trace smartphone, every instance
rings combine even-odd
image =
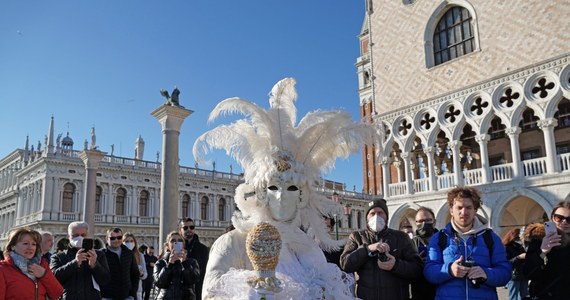
[[[174,246],[173,252],[176,253],[181,253],[182,251],[182,246],[183,248],[182,242],[176,242],[175,241]]]
[[[556,234],[557,233],[556,224],[551,221],[549,221],[544,223],[545,227],[545,235],[547,236],[552,234],[552,233]]]
[[[85,252],[92,250],[94,245],[94,240],[90,238],[84,238],[82,242],[82,250],[83,248]]]
[[[427,246],[421,245],[418,248],[418,252],[420,256],[420,257],[425,258],[427,255]]]
[[[471,260],[468,260],[461,262],[460,265],[466,267],[472,267],[476,265],[475,261]]]

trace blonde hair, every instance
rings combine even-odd
[[[139,265],[141,264],[141,254],[139,250],[138,249],[138,243],[136,238],[134,234],[130,232],[127,232],[123,234],[123,243],[128,237],[132,238],[134,242],[134,245],[133,252],[138,266]]]

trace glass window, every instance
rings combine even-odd
[[[437,65],[472,52],[473,52],[473,41],[472,18],[469,12],[466,8],[456,6],[449,9],[444,15],[436,27],[436,30],[433,36],[434,54],[435,65]]]
[[[221,221],[225,221],[225,217],[224,210],[226,203],[225,199],[224,198],[220,198],[222,199],[219,199],[218,210],[218,214],[220,222]]]
[[[123,188],[118,188],[116,194],[116,205],[115,214],[118,215],[125,215],[125,204],[126,190]]]
[[[201,212],[200,212],[202,221],[203,220],[208,220],[208,205],[209,201],[208,197],[204,196],[205,197],[202,197],[200,204],[201,208]]]
[[[139,201],[139,216],[148,216],[149,195],[149,192],[145,190],[143,190],[142,192],[141,190]]]
[[[95,213],[97,214],[101,214],[102,209],[101,206],[102,188],[99,186],[97,186],[96,189],[95,206]]]
[[[183,218],[190,217],[189,213],[189,209],[190,197],[188,194],[184,194],[181,205],[182,211],[182,216]]]
[[[75,185],[71,183],[66,183],[64,186],[62,198],[62,211],[65,212],[73,212],[73,197],[75,193]]]

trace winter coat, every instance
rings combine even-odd
[[[51,271],[46,260],[42,259],[40,264],[45,270],[45,275],[37,280],[33,280],[23,273],[19,268],[15,266],[13,261],[9,255],[6,259],[0,262],[0,299],[5,300],[28,299],[45,300],[46,296],[52,299],[57,299],[63,294],[63,288]]]
[[[505,245],[507,255],[507,259],[510,261],[513,268],[512,276],[511,280],[516,281],[522,281],[527,280],[523,273],[523,269],[524,259],[519,259],[517,256],[525,252],[524,246],[514,241],[513,241]]]
[[[435,285],[427,281],[422,272],[411,284],[411,294],[412,292],[411,300],[431,300],[435,299],[436,289]],[[427,257],[427,246],[431,237],[423,238],[416,234],[412,240],[412,241],[424,263]],[[434,229],[436,233],[438,229]]]
[[[423,265],[422,261],[408,234],[388,228],[378,233],[368,230],[356,231],[350,234],[349,238],[340,259],[341,268],[348,273],[357,272],[356,292],[356,296],[363,299],[381,299],[400,300],[409,299],[409,284],[413,280],[421,273]],[[367,246],[380,241],[380,238],[390,245],[390,254],[394,256],[396,260],[393,269],[389,271],[381,270],[377,265],[378,256],[370,257],[368,251]]]
[[[64,290],[61,300],[76,300],[101,299],[100,291],[93,286],[93,278],[99,286],[106,283],[110,278],[110,274],[105,254],[101,250],[96,250],[97,256],[97,262],[92,269],[86,264],[78,266],[75,259],[78,249],[74,248],[69,248],[68,250],[52,255],[50,267],[55,276],[62,285]]]
[[[554,247],[546,256],[546,262],[540,257],[542,238],[535,238],[530,241],[523,269],[525,276],[531,280],[529,290],[531,297],[536,297],[541,300],[546,299],[552,300],[557,299],[570,299],[570,293],[568,289],[570,286],[570,275],[569,271],[570,261],[570,234],[562,235],[562,245]]]
[[[131,295],[135,300],[140,279],[140,275],[137,263],[133,252],[124,245],[121,245],[121,253],[120,257],[115,253],[107,248],[102,250],[106,256],[109,268],[111,280],[106,284],[101,286],[101,292],[103,298],[124,299]]]
[[[486,223],[472,230],[473,234],[468,235],[465,240],[461,239],[452,227],[451,223],[448,223],[443,231],[438,231],[431,239],[428,248],[428,255],[423,275],[432,283],[437,285],[436,299],[448,299],[452,300],[465,299],[473,300],[478,299],[485,300],[498,299],[496,288],[505,285],[511,278],[512,267],[506,256],[506,251],[498,236],[492,231],[493,245],[491,252],[485,242],[483,235],[487,228]],[[487,276],[486,281],[476,288],[467,277],[463,278],[457,278],[451,275],[450,266],[461,256],[466,259],[471,259],[484,270]],[[447,245],[442,251],[439,245],[439,234],[445,234]]]
[[[192,258],[196,260],[200,269],[200,279],[196,282],[195,287],[196,298],[201,300],[202,291],[202,287],[205,275],[207,265],[209,257],[209,251],[208,247],[201,243],[197,234],[194,234],[192,240],[185,240],[185,249],[187,249],[187,258]]]
[[[183,262],[178,261],[174,264],[168,264],[170,254],[168,251],[163,258],[157,261],[154,268],[153,275],[156,287],[160,289],[156,299],[161,300],[176,300],[180,299],[191,300],[197,299],[194,291],[196,282],[198,282],[200,274],[200,269],[196,260],[192,258],[188,258]]]

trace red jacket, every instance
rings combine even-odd
[[[42,257],[41,265],[46,271],[44,276],[34,281],[27,276],[19,269],[15,266],[11,258],[7,256],[6,260],[0,261],[0,299],[4,300],[21,299],[30,299],[45,300],[47,295],[51,299],[58,299],[63,293],[63,288],[52,272],[46,260]]]

